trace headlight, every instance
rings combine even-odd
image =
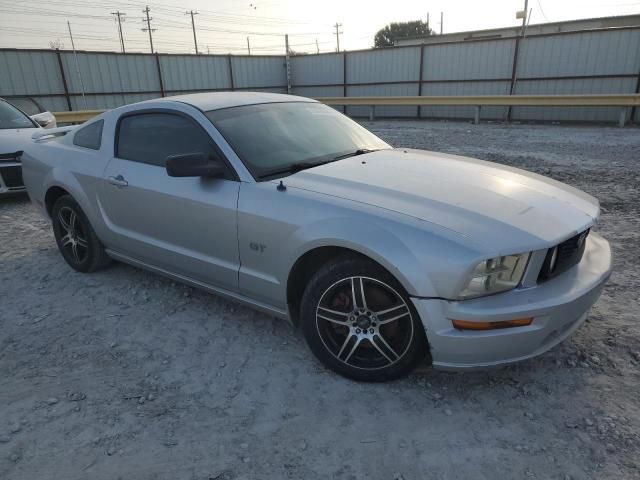
[[[484,296],[513,289],[519,284],[522,279],[530,254],[531,253],[502,256],[482,261],[477,265],[471,273],[465,286],[458,297],[462,299]]]

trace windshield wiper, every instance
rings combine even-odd
[[[274,176],[274,175],[290,173],[292,174],[300,171],[318,166],[327,162],[297,162],[278,168],[266,171],[260,174],[259,178],[264,178]]]
[[[355,150],[355,151],[340,155],[334,158],[333,160],[339,160],[351,157],[365,154],[377,151],[376,149],[370,149],[362,148]]]
[[[358,149],[358,150],[337,156],[327,160],[312,162],[297,162],[281,167],[266,171],[261,173],[258,178],[262,179],[281,174],[291,174],[308,169],[343,159],[376,151],[380,149]]]

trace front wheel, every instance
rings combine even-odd
[[[336,372],[352,379],[366,381],[383,381],[398,378],[408,373],[426,356],[427,342],[423,327],[409,298],[402,286],[385,270],[376,264],[363,258],[347,256],[335,260],[322,267],[312,278],[304,292],[301,308],[302,327],[307,343],[321,362]]]

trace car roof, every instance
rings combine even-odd
[[[166,97],[157,100],[183,102],[191,105],[204,111],[216,110],[226,108],[246,105],[250,105],[270,103],[297,102],[317,102],[316,100],[309,98],[291,95],[261,92],[208,92],[204,93],[189,94]]]

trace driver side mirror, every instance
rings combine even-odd
[[[48,112],[43,112],[29,117],[36,122],[40,126],[44,128],[55,128],[56,124],[56,120],[53,114],[47,111]]]
[[[169,176],[174,177],[221,177],[225,174],[225,169],[222,163],[217,159],[210,159],[203,152],[196,153],[178,154],[167,157],[166,162],[166,169]]]

